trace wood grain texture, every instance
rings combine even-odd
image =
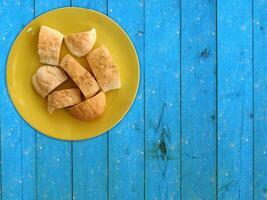
[[[179,199],[180,193],[180,103],[180,61],[179,57],[180,47],[180,28],[180,12],[179,1],[173,0],[165,1],[145,1],[145,189],[145,199]]]
[[[263,200],[267,198],[267,167],[267,137],[266,133],[267,129],[267,92],[266,94],[267,84],[266,78],[267,76],[267,72],[266,68],[267,62],[266,56],[267,52],[267,34],[266,30],[267,26],[267,17],[266,13],[267,7],[267,2],[264,0],[254,0],[254,39],[254,121],[254,179],[254,200]]]
[[[73,143],[73,193],[76,200],[91,199],[99,199],[103,200],[108,199],[108,135],[107,133],[92,139],[86,141],[76,142]],[[92,1],[74,0],[72,2],[72,6],[84,7],[97,10],[107,15],[107,0]]]
[[[5,78],[1,78],[0,83],[0,89],[1,99],[0,103],[1,111],[1,117],[0,121],[1,129],[1,185],[2,191],[0,199],[20,199],[25,198],[30,199],[34,199],[35,195],[35,150],[35,131],[32,129],[23,121],[15,110],[9,98],[6,87]],[[0,12],[1,19],[0,26],[2,30],[0,34],[0,52],[1,58],[0,65],[1,77],[5,77],[5,66],[10,47],[19,32],[34,16],[33,7],[33,1],[29,0],[30,1],[1,1]],[[27,155],[21,153],[27,151]]]
[[[182,0],[181,13],[182,26],[181,37],[181,104],[182,150],[181,172],[182,180],[182,199],[203,199],[207,200],[216,198],[216,107],[216,14],[216,5],[215,1],[189,0]]]
[[[143,0],[132,0],[131,3],[124,0],[108,0],[108,15],[120,24],[129,35],[133,42],[138,53],[139,61],[141,69],[139,91],[136,99],[131,109],[124,119],[109,132],[109,176],[110,174],[109,183],[109,195],[110,199],[119,200],[133,200],[137,199],[140,200],[144,199],[144,122],[144,93],[143,80],[144,54],[143,56],[144,48],[144,4]],[[132,66],[123,66],[127,68]]]
[[[37,136],[36,147],[37,161],[37,194],[38,198],[43,199],[54,199],[63,200],[72,199],[72,174],[71,161],[72,163],[71,154],[71,142],[60,141],[48,137],[38,133]],[[48,11],[49,10],[61,7],[70,5],[70,0],[48,0],[50,1],[35,0],[35,12],[36,16]]]
[[[249,200],[253,198],[253,166],[252,162],[253,158],[253,86],[252,43],[252,4],[251,0],[234,0],[227,3],[223,1],[218,1],[218,88],[218,195],[219,199],[236,199]]]

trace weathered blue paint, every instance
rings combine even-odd
[[[252,0],[233,0],[227,2],[220,0],[218,2],[218,17],[217,22],[218,30],[218,195],[219,199],[234,199],[251,200],[253,197],[253,142],[253,77],[252,51]]]
[[[145,199],[159,199],[163,200],[172,199],[179,199],[180,195],[180,104],[180,61],[179,57],[180,49],[180,10],[179,1],[175,0],[167,0],[165,1],[145,1]]]
[[[216,0],[209,1],[195,0],[183,0],[181,4],[181,18],[182,22],[181,39],[181,114],[182,159],[181,161],[182,189],[182,199],[203,199],[208,200],[216,198],[216,11]]]
[[[191,199],[237,199],[244,200],[248,199],[263,200],[267,198],[267,164],[266,108],[267,104],[266,87],[266,37],[267,4],[265,0],[234,0],[225,2],[221,0],[165,0],[135,0],[131,1],[99,0],[53,0],[46,1],[36,0],[1,0],[0,5],[0,75],[0,97],[1,169],[0,200],[31,199],[139,199]],[[141,78],[139,91],[134,105],[122,122],[106,134],[90,140],[77,142],[68,142],[52,139],[38,133],[22,120],[15,110],[8,96],[5,81],[5,66],[9,50],[17,34],[32,18],[52,9],[66,6],[84,7],[98,10],[114,19],[126,30],[136,47],[141,67]]]
[[[103,200],[108,199],[108,133],[105,134],[87,141],[73,142],[73,194],[76,200],[83,200],[85,197],[89,199],[99,199]],[[74,0],[72,2],[72,6],[82,7],[97,10],[107,15],[107,0],[92,1]]]
[[[144,199],[144,119],[144,87],[143,83],[144,73],[144,54],[144,2],[141,0],[132,0],[130,4],[126,1],[122,0],[109,0],[108,5],[108,15],[120,24],[129,35],[137,50],[141,69],[139,91],[135,102],[134,103],[132,108],[124,119],[114,128],[109,133],[109,195],[112,200],[133,200],[137,199],[140,200]],[[130,66],[122,66],[125,67],[132,67]]]
[[[1,185],[2,191],[0,199],[21,199],[22,197],[29,199],[34,199],[35,193],[35,164],[34,166],[35,158],[35,131],[28,126],[19,116],[12,105],[6,90],[5,75],[5,67],[8,54],[11,46],[19,31],[34,17],[33,8],[33,1],[1,1],[0,11],[1,13],[1,20],[0,25],[1,29],[0,38],[0,43],[1,65],[0,69],[1,73],[0,90],[1,97],[0,98],[1,116],[0,120],[1,128],[1,179]],[[27,155],[21,153],[27,151]],[[27,190],[27,193],[23,192]]]
[[[254,65],[254,176],[255,180],[254,185],[254,200],[262,200],[267,199],[267,133],[266,135],[267,127],[267,92],[267,80],[266,82],[267,72],[266,68],[267,64],[267,58],[266,60],[267,51],[267,1],[263,0],[254,0]]]

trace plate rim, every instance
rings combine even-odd
[[[110,17],[104,14],[99,11],[87,8],[79,7],[75,7],[65,6],[67,7],[62,7],[50,10],[34,18],[23,27],[16,36],[9,50],[8,56],[6,60],[5,69],[5,81],[8,95],[12,104],[22,120],[24,120],[29,126],[43,135],[50,138],[62,141],[81,141],[88,140],[99,137],[106,134],[123,120],[128,113],[132,107],[136,99],[137,94],[140,86],[140,66],[138,54],[136,50],[135,46],[127,32],[124,30],[120,24]],[[134,51],[134,55],[137,62],[137,72],[138,70],[137,84],[135,88],[134,95],[134,96],[130,103],[129,107],[125,111],[118,121],[117,121],[109,127],[104,131],[101,131],[96,135],[89,137],[83,137],[79,139],[70,139],[62,137],[63,138],[56,137],[52,135],[45,133],[41,130],[36,127],[34,127],[20,110],[16,103],[15,97],[11,94],[10,89],[11,86],[7,83],[10,81],[10,76],[8,76],[9,72],[8,68],[11,64],[11,56],[13,47],[24,30],[33,22],[44,15],[60,10],[67,10],[69,9],[80,10],[92,12],[102,16],[103,17],[107,20],[108,20],[115,24],[122,32],[127,38]]]

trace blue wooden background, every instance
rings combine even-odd
[[[0,100],[1,116],[0,120],[1,134],[1,191],[0,200],[23,200],[41,199],[56,200],[83,199],[103,200],[107,199],[116,200],[209,200],[213,199],[226,200],[263,200],[267,198],[267,0],[261,0],[92,0],[0,0]],[[5,68],[8,52],[17,34],[32,19],[49,10],[67,6],[78,6],[97,10],[109,16],[119,23],[129,34],[138,52],[141,68],[141,83],[135,103],[123,121],[107,133],[94,139],[78,142],[70,142],[54,140],[38,133],[22,120],[15,110],[8,96],[5,81]]]

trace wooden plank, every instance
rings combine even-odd
[[[45,136],[39,133],[37,136],[36,152],[37,150],[37,194],[38,198],[43,199],[58,199],[62,200],[68,199],[72,199],[72,185],[71,152],[71,142],[60,141]],[[47,1],[37,0],[35,2],[35,12],[37,16],[49,10],[61,7],[70,5],[70,0],[51,0]]]
[[[1,131],[1,152],[2,192],[0,199],[20,199],[25,198],[30,199],[34,199],[35,195],[35,159],[35,131],[31,128],[23,121],[15,110],[11,102],[6,89],[5,79],[3,77],[0,82],[0,89],[1,99],[0,103],[1,111],[1,117],[0,121]],[[5,78],[5,72],[6,62],[10,47],[19,32],[34,16],[33,9],[34,2],[32,1],[1,1],[0,12],[1,20],[0,25],[1,29],[0,40],[0,53],[2,57],[0,67],[0,74]]]
[[[267,84],[266,80],[267,72],[266,68],[267,62],[266,56],[267,50],[267,34],[266,30],[267,26],[267,17],[266,13],[267,7],[267,2],[264,0],[254,0],[254,39],[254,200],[263,200],[267,198],[267,158],[267,137],[266,133],[267,129],[267,122],[266,124],[267,116],[267,97],[266,92]]]
[[[240,199],[244,200],[253,198],[253,120],[253,82],[252,47],[252,4],[251,0],[233,0],[226,3],[223,1],[218,1],[218,92],[218,199]]]
[[[100,200],[108,199],[108,145],[107,141],[109,135],[105,134],[103,135],[86,141],[74,142],[73,145],[73,191],[75,200],[92,199],[102,199]],[[107,13],[107,0],[92,1],[72,0],[72,6],[84,7],[97,10],[105,14]]]
[[[140,85],[136,100],[132,108],[123,120],[114,128],[109,133],[109,176],[110,174],[109,183],[109,192],[110,199],[119,200],[128,199],[126,200],[144,199],[144,117],[144,87],[143,83],[144,51],[144,5],[142,0],[134,0],[130,1],[118,0],[108,0],[108,15],[120,24],[129,35],[133,42],[137,50],[141,67]]]
[[[145,199],[179,199],[180,195],[180,104],[180,61],[179,57],[180,49],[180,8],[178,0],[167,0],[165,1],[145,1],[145,92],[145,191]]]
[[[181,177],[182,181],[182,199],[203,199],[208,200],[216,198],[216,33],[216,8],[215,1],[187,0],[182,0],[181,7],[181,31],[181,94],[181,125],[182,129],[181,133],[182,141]]]

